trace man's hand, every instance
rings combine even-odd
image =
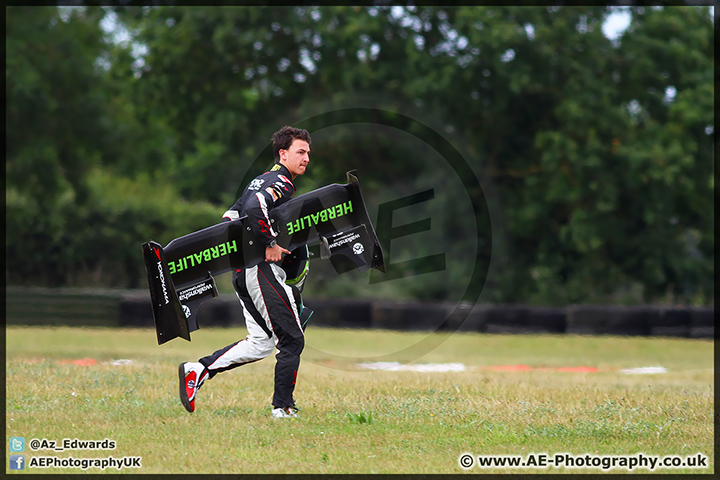
[[[265,257],[266,262],[276,262],[282,260],[282,254],[285,253],[290,254],[290,251],[276,244],[273,248],[268,247],[266,248]]]

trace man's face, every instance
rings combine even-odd
[[[290,146],[287,150],[279,149],[280,163],[286,166],[294,178],[296,176],[304,174],[308,163],[309,163],[309,155],[310,149],[309,145],[306,141],[298,139],[294,139]]]

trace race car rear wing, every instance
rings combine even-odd
[[[152,240],[142,245],[148,279],[158,344],[180,337],[190,341],[190,332],[198,329],[197,310],[202,302],[218,295],[214,277],[232,270],[251,267],[265,260],[265,247],[253,238],[245,216],[237,220],[221,223],[172,240],[164,247]],[[356,268],[363,272],[373,268],[385,272],[382,250],[366,210],[356,171],[347,172],[347,185],[332,184],[294,198],[269,212],[270,219],[277,234],[278,244],[292,251],[300,246],[319,243],[321,259],[329,259],[339,274]]]

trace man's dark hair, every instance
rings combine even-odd
[[[274,133],[272,139],[273,143],[273,147],[274,160],[276,164],[280,162],[279,150],[283,149],[286,150],[290,147],[294,139],[297,139],[305,141],[309,144],[311,143],[311,138],[309,132],[306,130],[284,125],[281,129]]]

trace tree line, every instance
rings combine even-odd
[[[373,220],[385,206],[409,197],[409,207],[395,210],[389,228],[415,224],[416,240],[384,234],[395,270],[412,282],[386,282],[381,290],[373,282],[339,281],[318,266],[314,293],[321,295],[373,295],[448,300],[462,290],[476,261],[488,272],[482,298],[488,301],[545,304],[622,302],[713,303],[714,280],[713,23],[707,7],[631,7],[631,25],[617,38],[607,38],[601,27],[612,11],[605,7],[370,7],[178,7],[11,7],[6,10],[6,284],[21,285],[146,288],[140,243],[151,238],[162,243],[217,222],[246,182],[273,162],[268,147],[271,133],[286,123],[300,123],[314,134],[310,170],[297,184],[304,191],[344,180],[346,171],[357,168]],[[479,182],[472,189],[425,134],[428,128],[457,149]],[[463,214],[482,196],[488,216],[474,236],[473,219]],[[443,278],[423,273],[444,270]]]

